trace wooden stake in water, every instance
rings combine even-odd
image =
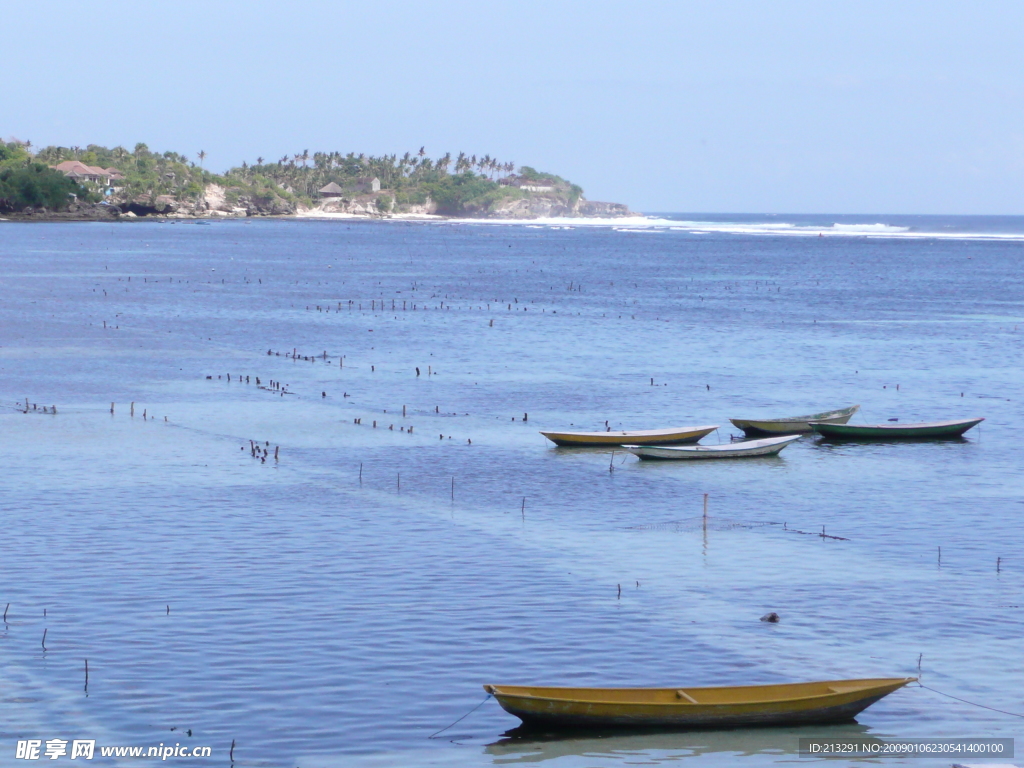
[[[400,492],[400,473],[397,474],[396,486],[396,490]]]
[[[451,499],[453,502],[454,498],[454,475],[451,479]]]
[[[46,650],[45,643],[46,636],[48,630],[44,628],[44,632],[41,643],[42,647],[44,651]]]
[[[525,520],[525,505],[526,497],[523,497],[522,501],[521,510],[522,519]]]
[[[88,689],[89,672],[88,665],[88,660],[86,659],[84,660],[85,664],[84,666],[85,674],[85,680],[84,689],[87,693]]]
[[[609,472],[613,472],[614,470],[614,466],[613,466],[615,451],[613,451],[611,455],[609,466]]]
[[[360,463],[359,470],[359,480],[360,486],[362,483],[362,479],[363,465],[364,464]]]

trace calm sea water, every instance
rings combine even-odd
[[[519,723],[490,701],[435,739],[427,738],[484,700],[483,683],[677,686],[919,674],[931,687],[998,709],[1024,713],[1024,495],[1019,444],[1024,328],[1024,218],[663,215],[644,222],[523,224],[270,221],[21,225],[0,223],[0,432],[5,450],[0,486],[0,606],[10,604],[0,630],[0,765],[12,764],[17,739],[96,739],[99,745],[211,745],[214,765],[248,766],[467,766],[539,763],[552,768],[677,764],[765,766],[796,762],[799,735],[1017,737],[1022,720],[907,687],[842,727],[544,740],[505,734]],[[783,416],[858,404],[860,423],[987,417],[963,442],[831,445],[806,437],[774,459],[645,465],[623,452],[555,450],[538,429],[722,425],[710,442],[730,439],[729,417]],[[251,456],[251,439],[269,450],[266,463]],[[704,494],[709,498],[710,525],[700,524]],[[769,610],[781,614],[777,626],[757,620]],[[917,759],[907,765],[948,765],[950,760]]]

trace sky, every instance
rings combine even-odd
[[[32,140],[33,146],[146,143],[154,151],[207,152],[205,166],[214,170],[307,150],[399,154],[425,147],[428,155],[485,154],[563,176],[582,186],[588,199],[626,203],[643,212],[1024,214],[1024,2],[765,1],[563,2],[557,0],[393,2],[214,0],[167,3],[37,1],[6,5],[2,11],[4,76],[0,92],[0,137]]]

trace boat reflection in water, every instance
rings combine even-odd
[[[715,764],[726,765],[729,758],[744,758],[744,766],[775,765],[780,757],[790,755],[797,759],[799,752],[799,740],[803,738],[840,739],[848,738],[859,743],[880,741],[880,734],[874,733],[866,726],[852,722],[837,725],[782,728],[759,728],[680,732],[623,733],[600,736],[590,733],[565,734],[545,729],[520,726],[504,733],[502,738],[486,746],[485,750],[495,765],[538,763],[555,760],[564,761],[565,765],[598,768],[623,765],[624,758],[639,758],[636,764],[656,765],[718,755],[720,759]],[[763,764],[755,758],[760,755],[766,759]]]

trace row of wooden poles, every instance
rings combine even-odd
[[[135,402],[131,401],[129,408],[129,412],[131,417],[135,417]],[[109,411],[111,415],[115,414],[115,410],[116,404],[113,402],[111,402]],[[148,420],[148,409],[143,409],[142,417],[144,420]],[[168,421],[167,417],[164,415],[164,422]]]

